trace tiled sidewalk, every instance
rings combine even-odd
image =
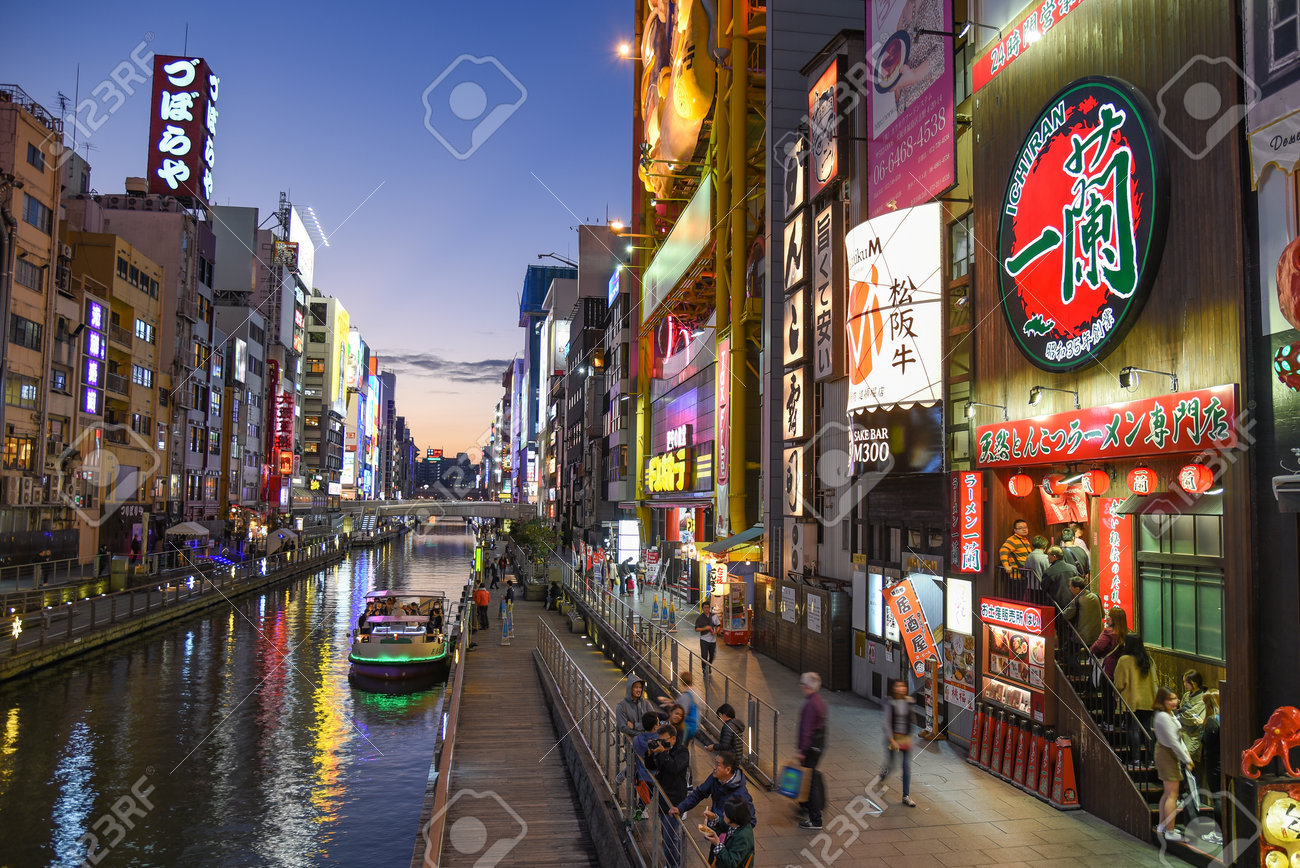
[[[912,795],[919,807],[901,806],[901,783],[897,767],[875,801],[885,807],[883,814],[856,818],[844,809],[865,790],[884,758],[881,711],[876,705],[849,692],[822,691],[829,708],[828,748],[820,767],[826,779],[828,801],[822,834],[798,829],[793,802],[750,782],[759,817],[756,866],[908,868],[982,865],[1093,868],[1103,862],[1119,866],[1184,865],[1172,857],[1163,863],[1159,851],[1082,811],[1062,812],[966,763],[963,752],[944,742],[918,742],[913,764]],[[781,710],[781,753],[793,753],[795,730],[804,698],[795,672],[748,648],[720,645],[714,666]],[[569,634],[566,619],[531,602],[518,611],[520,626],[538,616],[558,634],[571,654],[613,707],[623,697],[623,674],[581,636]],[[678,610],[678,640],[689,650],[698,650],[690,625],[698,613]],[[694,780],[701,780],[712,764],[699,749],[693,751]],[[619,598],[650,615],[652,593]]]

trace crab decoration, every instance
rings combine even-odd
[[[1264,735],[1242,753],[1242,773],[1246,778],[1257,779],[1260,775],[1260,769],[1276,758],[1280,759],[1290,777],[1300,777],[1300,771],[1293,767],[1289,753],[1292,748],[1300,745],[1300,709],[1284,705],[1274,711],[1264,728]]]

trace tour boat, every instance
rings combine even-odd
[[[452,613],[447,604],[445,593],[437,591],[399,590],[378,590],[366,594],[366,603],[392,601],[393,614],[368,616],[363,627],[353,631],[350,658],[352,674],[382,679],[400,679],[423,676],[447,677],[449,669],[449,651],[451,644]],[[436,627],[432,614],[436,608],[443,612],[442,624]],[[402,608],[414,604],[416,614],[405,613]]]

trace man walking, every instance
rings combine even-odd
[[[1102,615],[1101,604],[1098,596],[1089,589],[1089,580],[1081,576],[1074,576],[1069,581],[1073,599],[1062,612],[1065,620],[1073,622],[1085,646],[1091,647],[1102,632]]]
[[[489,628],[488,613],[488,609],[491,597],[488,589],[484,587],[482,581],[479,582],[473,596],[478,618],[478,629],[485,630]]]
[[[814,672],[805,672],[801,677],[800,682],[802,690],[807,698],[801,712],[798,733],[798,751],[796,755],[802,766],[811,770],[812,777],[808,801],[803,805],[808,815],[798,826],[803,829],[822,830],[822,813],[825,803],[824,779],[816,768],[824,752],[827,715],[827,706],[819,694],[821,683],[820,676]]]
[[[1032,549],[1028,537],[1028,523],[1021,518],[1013,523],[1013,533],[1004,542],[999,550],[999,556],[1002,567],[1014,578],[1019,578],[1019,571],[1025,567],[1026,561]]]
[[[720,627],[720,619],[712,613],[710,600],[706,599],[701,603],[701,612],[695,623],[695,629],[699,636],[702,674],[707,677],[711,671],[711,665],[716,656],[717,642],[717,634]]]
[[[1050,564],[1043,577],[1043,588],[1058,608],[1063,610],[1074,600],[1068,585],[1070,580],[1078,576],[1078,571],[1069,561],[1065,560],[1062,548],[1058,546],[1053,546],[1047,552]]]

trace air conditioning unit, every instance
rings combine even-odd
[[[151,199],[152,198],[143,200],[143,210],[149,211],[153,211],[157,209],[157,200]]]
[[[134,196],[126,198],[126,206],[127,210],[141,210],[141,199]]]
[[[34,498],[33,492],[35,480],[31,477],[22,477],[20,483],[20,502],[24,505],[32,505]]]
[[[72,245],[68,244],[62,244],[60,250],[60,256],[64,259],[71,259],[73,255]]]

